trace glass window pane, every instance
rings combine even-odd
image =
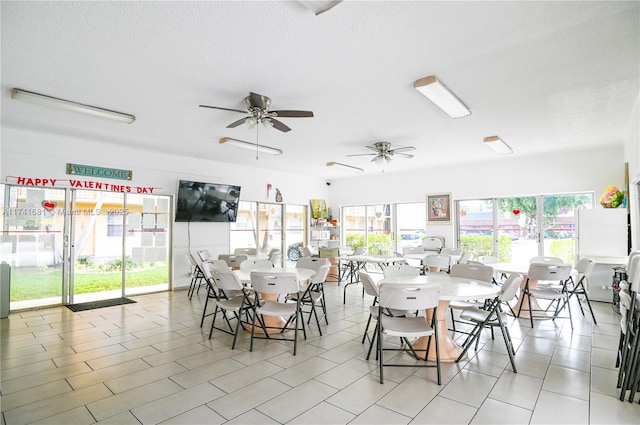
[[[236,223],[230,223],[230,252],[233,252],[237,248],[256,247],[257,235],[257,202],[239,201]]]

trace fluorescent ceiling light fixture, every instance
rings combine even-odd
[[[328,162],[327,161],[326,166],[330,167],[331,166],[337,166],[347,168],[358,172],[362,172],[365,171],[361,168],[345,164],[336,162]]]
[[[220,139],[219,143],[224,144],[226,143],[234,146],[259,152],[264,153],[275,155],[279,155],[283,153],[283,151],[279,149],[255,143],[248,142],[232,138],[225,137]]]
[[[11,91],[11,98],[22,100],[41,105],[53,107],[64,110],[83,113],[99,117],[127,123],[133,123],[136,118],[132,115],[98,107],[75,102],[42,94],[21,89],[13,88]]]
[[[485,137],[484,142],[486,146],[487,146],[497,153],[502,155],[511,154],[513,153],[513,149],[497,136]]]
[[[414,86],[417,90],[428,98],[446,113],[453,118],[459,118],[471,115],[471,111],[448,89],[434,76],[428,76],[415,81]]]
[[[303,0],[299,0],[299,2],[308,9],[314,12],[316,16],[327,11],[335,6],[343,0],[334,0],[336,1],[328,0],[308,0],[310,1]]]

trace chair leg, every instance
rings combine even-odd
[[[382,331],[382,330],[380,325],[380,321],[378,319],[377,330],[377,353],[379,365],[380,384],[384,384],[383,370],[383,366],[384,362],[383,357]]]
[[[517,373],[514,357],[514,350],[510,336],[506,327],[501,317],[501,313],[497,313],[497,317],[503,337],[508,353],[512,367],[514,373]]]
[[[368,320],[367,319],[367,324],[365,329],[361,343],[365,344],[364,343],[367,338],[368,334],[368,330],[372,319],[372,315],[370,313]]]
[[[437,377],[437,381],[438,385],[441,385],[441,376],[440,353],[439,340],[438,336],[437,317],[436,312],[437,308],[433,308],[433,315],[432,320],[434,332],[436,348],[436,361]],[[428,353],[425,353],[425,361],[428,356]]]

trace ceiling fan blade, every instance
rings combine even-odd
[[[268,111],[271,113],[275,113],[275,116],[280,117],[314,117],[314,115],[312,111],[290,110],[280,110],[276,111]]]
[[[291,130],[292,129],[280,121],[277,120],[273,118],[270,118],[274,128],[283,132],[287,132]]]
[[[237,112],[245,114],[248,112],[246,110],[242,110],[227,108],[214,106],[204,105],[199,105],[199,107],[215,109],[230,111]]]
[[[379,154],[375,153],[367,153],[363,154],[352,154],[346,155],[347,157],[364,156],[376,156]]]
[[[242,118],[228,125],[227,128],[234,128],[241,125],[245,123],[246,119],[247,118]]]
[[[366,145],[365,147],[376,152],[376,154],[380,153],[380,150],[374,146],[370,145]]]
[[[413,146],[405,146],[407,147],[402,147],[396,148],[391,151],[393,151],[397,153],[405,151],[411,151],[417,149]]]
[[[407,158],[413,158],[413,155],[400,152],[396,152],[394,156],[397,155],[397,156],[401,156]]]

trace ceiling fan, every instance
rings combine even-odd
[[[290,118],[305,117],[314,117],[313,112],[309,111],[293,110],[279,110],[273,111],[269,109],[271,101],[269,97],[251,92],[244,100],[248,110],[244,110],[205,105],[198,105],[201,107],[237,112],[248,115],[228,125],[227,128],[233,128],[245,123],[251,127],[261,123],[268,127],[273,127],[283,132],[287,132],[292,129],[282,122],[276,119],[276,117],[286,117]]]
[[[400,148],[391,149],[391,142],[377,142],[372,145],[368,145],[365,147],[375,152],[376,153],[351,154],[347,157],[362,156],[374,156],[371,161],[382,164],[389,163],[395,155],[407,158],[412,158],[413,155],[405,153],[407,151],[412,151],[416,149],[414,146],[398,147]]]

